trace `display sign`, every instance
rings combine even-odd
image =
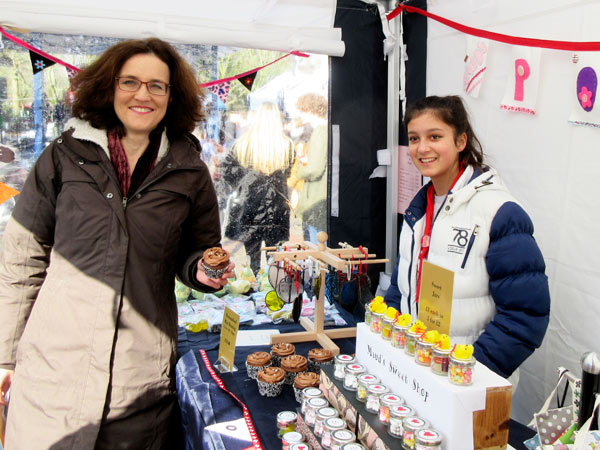
[[[428,330],[434,329],[445,334],[450,334],[450,325],[453,291],[454,272],[448,270],[427,261],[423,261],[420,294],[419,319],[426,325]]]
[[[226,307],[224,312],[221,330],[221,335],[219,348],[218,361],[220,364],[219,371],[224,372],[223,368],[230,372],[236,371],[237,369],[234,364],[235,350],[235,346],[239,325],[239,315],[232,310]]]

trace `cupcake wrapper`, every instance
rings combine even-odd
[[[293,372],[286,372],[284,380],[285,385],[286,384],[293,385],[296,375],[306,372],[306,370],[301,370],[303,371]]]
[[[334,360],[322,362],[311,361],[309,358],[308,363],[308,370],[315,373],[319,374],[321,370],[321,366],[326,365],[332,365]]]
[[[302,393],[303,389],[296,388],[294,385],[293,388],[295,396],[296,401],[301,404],[302,402]]]
[[[209,267],[202,260],[202,266],[204,270],[204,271],[209,278],[217,279],[221,277],[225,272],[228,266],[225,267],[221,269],[216,269]]]
[[[257,375],[259,371],[267,367],[268,367],[272,366],[271,365],[270,361],[267,365],[261,366],[256,366],[248,365],[246,362],[246,368],[248,377],[252,379],[257,379]]]
[[[269,383],[257,380],[258,388],[260,395],[270,397],[275,397],[281,394],[284,382],[283,380],[277,383]]]

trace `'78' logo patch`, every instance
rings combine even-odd
[[[453,234],[452,241],[448,245],[447,251],[450,253],[464,254],[468,243],[472,228],[456,227],[452,227]]]

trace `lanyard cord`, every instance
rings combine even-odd
[[[427,258],[429,250],[433,224],[435,187],[431,184],[427,191],[426,220],[424,233],[421,239],[421,248],[419,254],[419,263],[417,281],[416,302],[418,305],[420,298],[420,292],[423,261]],[[456,183],[465,171],[466,165],[461,164],[461,167],[448,192],[450,192],[454,187]]]

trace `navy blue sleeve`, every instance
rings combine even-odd
[[[487,326],[474,345],[476,359],[501,376],[508,377],[541,345],[548,325],[550,308],[550,297],[543,256],[533,236],[533,225],[528,215],[520,206],[513,202],[507,202],[498,211],[492,223],[490,231],[490,243],[486,259],[487,270],[490,278],[489,287],[496,306],[496,315]]]
[[[392,306],[400,312],[400,308],[402,296],[400,292],[397,284],[398,272],[398,266],[400,258],[398,258],[398,263],[395,267],[391,277],[390,285],[387,290],[384,299],[387,306]]]

